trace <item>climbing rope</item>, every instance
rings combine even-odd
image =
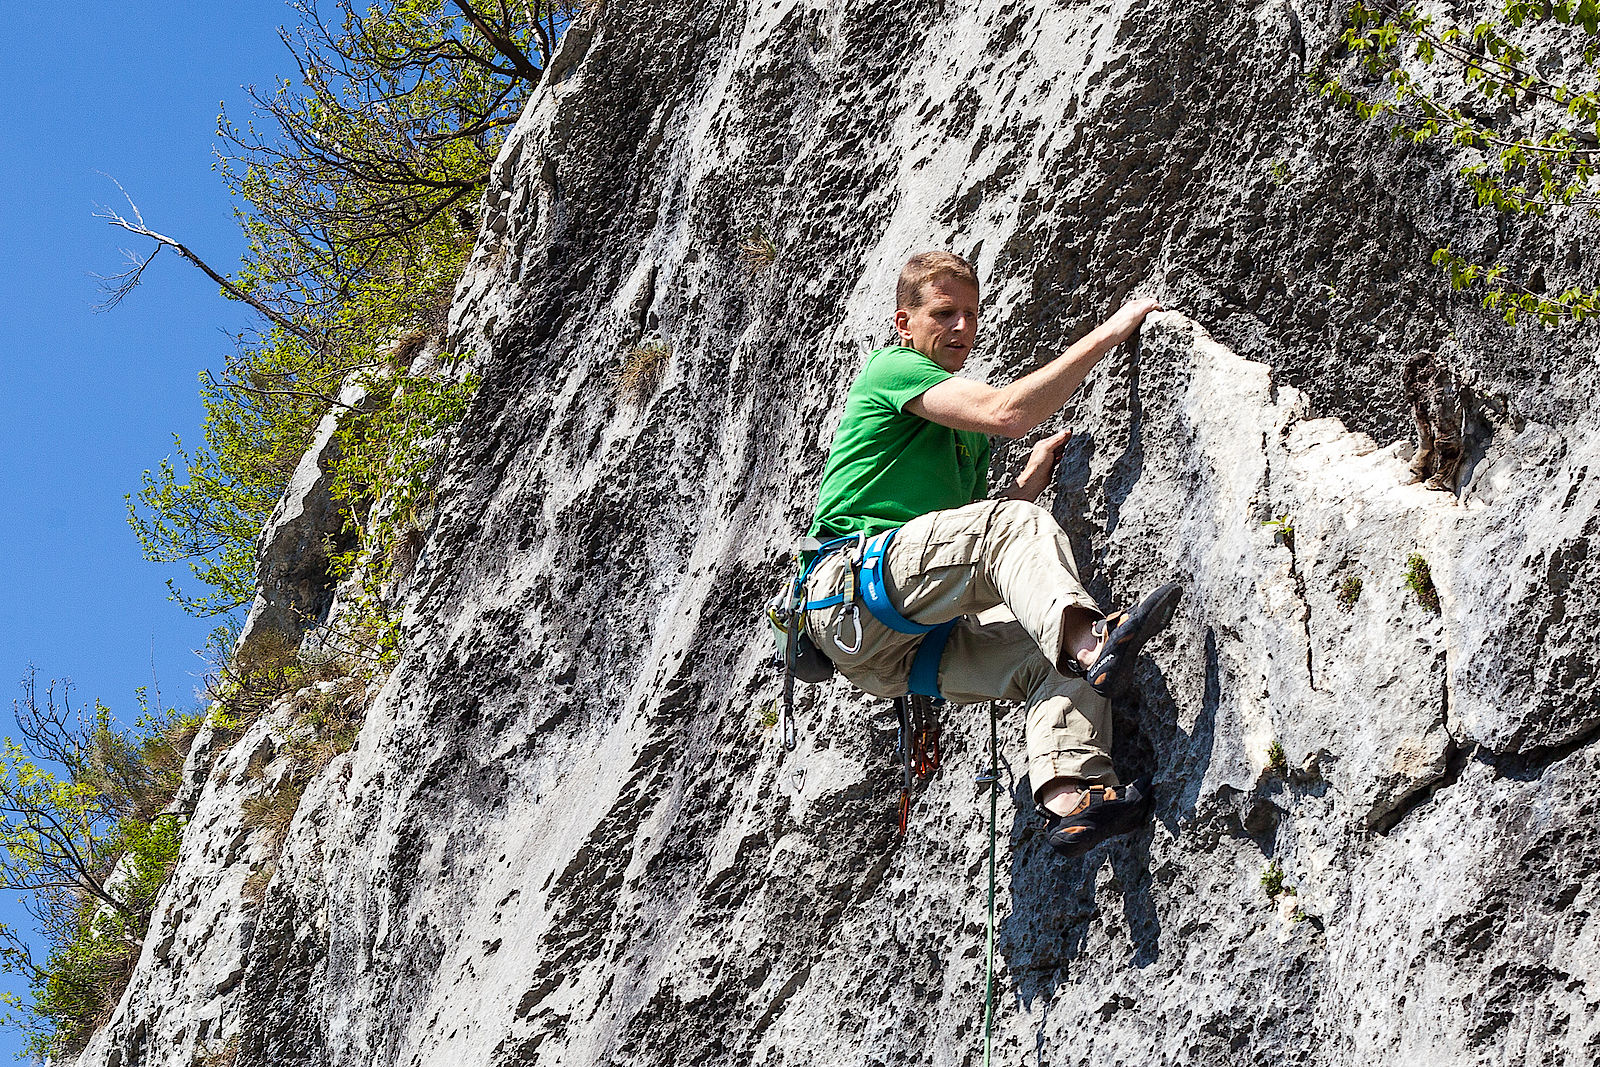
[[[988,784],[990,792],[988,879],[987,948],[986,962],[983,1067],[989,1067],[991,1059],[994,1006],[994,966],[996,895],[997,812],[1000,779],[995,704],[990,703],[990,768],[977,777],[978,785]]]

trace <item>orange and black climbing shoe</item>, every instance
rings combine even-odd
[[[1134,784],[1113,786],[1095,785],[1087,787],[1075,808],[1066,815],[1058,815],[1041,807],[1040,812],[1046,819],[1046,838],[1051,847],[1063,856],[1074,857],[1081,856],[1106,838],[1131,832],[1143,825],[1149,813],[1151,786],[1146,780]]]
[[[1119,695],[1128,688],[1135,663],[1144,644],[1169,623],[1184,590],[1177,582],[1170,582],[1159,587],[1131,610],[1114,614],[1094,623],[1094,632],[1103,639],[1096,659],[1086,670],[1078,669],[1096,692],[1108,697]],[[1078,667],[1076,663],[1068,663],[1069,669]]]

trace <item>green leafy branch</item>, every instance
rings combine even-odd
[[[1416,5],[1401,6],[1391,0],[1355,0],[1341,42],[1372,85],[1354,88],[1320,71],[1311,74],[1316,91],[1362,120],[1386,123],[1392,138],[1418,144],[1439,138],[1469,155],[1459,170],[1473,188],[1478,205],[1514,215],[1543,216],[1555,209],[1595,210],[1600,204],[1600,92],[1594,83],[1600,55],[1600,5],[1593,0],[1502,0],[1497,21],[1442,25]],[[1477,264],[1443,247],[1432,262],[1447,273],[1455,290],[1478,289],[1482,303],[1513,324],[1527,316],[1547,326],[1589,318],[1600,305],[1600,290],[1572,286],[1551,297],[1507,281],[1505,266]],[[1509,32],[1551,23],[1567,26],[1586,37],[1579,54],[1586,84],[1546,78],[1540,65]],[[1448,101],[1442,94],[1451,88],[1465,92],[1477,105]]]
[[[181,783],[182,767],[199,722],[197,716],[152,709],[146,692],[139,693],[143,713],[133,730],[120,729],[104,704],[72,706],[70,683],[52,681],[41,691],[30,668],[13,711],[22,740],[0,740],[0,889],[24,891],[23,905],[50,951],[41,963],[30,946],[10,925],[0,924],[0,969],[26,979],[31,996],[4,995],[5,1021],[23,1031],[27,1051],[39,1059],[60,1059],[76,1049],[115,1003],[138,956],[160,889],[176,862],[187,815],[169,809]]]
[[[384,398],[371,409],[346,416],[337,433],[340,455],[332,487],[336,497],[346,502],[346,531],[355,534],[355,546],[332,557],[331,570],[338,579],[356,578],[351,592],[354,623],[343,636],[356,642],[350,651],[385,668],[399,651],[399,620],[391,590],[401,568],[414,564],[415,544],[409,556],[405,547],[427,529],[426,515],[435,502],[435,471],[444,433],[461,419],[480,381],[474,372],[457,378],[452,371],[460,357],[441,357],[445,373],[367,379],[370,392]]]

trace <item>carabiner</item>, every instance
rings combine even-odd
[[[834,640],[839,649],[848,655],[852,655],[860,650],[862,639],[862,631],[859,615],[859,605],[851,603],[844,608],[835,627]],[[843,639],[843,624],[848,617],[854,631],[854,637],[852,642],[848,643]]]

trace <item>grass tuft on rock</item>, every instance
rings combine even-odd
[[[775,242],[759,226],[752,228],[740,246],[741,259],[752,274],[759,274],[771,267],[777,260],[779,251]]]
[[[280,846],[286,837],[304,790],[304,786],[292,780],[285,780],[276,787],[245,799],[243,803],[244,824],[247,828],[266,832],[274,845]]]
[[[1412,553],[1407,560],[1405,583],[1414,595],[1418,603],[1427,611],[1438,615],[1441,611],[1440,600],[1431,573],[1431,569],[1426,559],[1418,553]]]
[[[642,407],[657,391],[671,357],[670,347],[663,342],[655,341],[635,346],[624,357],[622,363],[615,376],[615,384],[619,397],[635,407]]]

